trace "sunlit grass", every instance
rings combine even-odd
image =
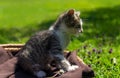
[[[78,10],[84,11],[88,10],[92,10],[102,7],[111,7],[118,4],[120,2],[116,1],[109,0],[104,1],[88,0],[71,0],[67,1],[61,0],[63,1],[59,0],[47,0],[47,2],[42,0],[19,0],[21,1],[17,0],[1,0],[0,3],[0,22],[1,20],[0,26],[24,26],[28,24],[41,22],[44,20],[46,20],[55,19],[58,14],[64,11],[69,9],[70,8],[74,8]]]
[[[42,0],[0,0],[0,43],[25,43],[29,38],[29,37],[37,31],[48,28],[56,19],[59,14],[71,8],[74,8],[81,11],[81,16],[83,19],[84,25],[83,23],[84,32],[78,37],[72,37],[71,43],[70,44],[67,49],[70,50],[74,50],[79,49],[78,55],[88,64],[90,64],[95,72],[96,76],[96,78],[119,78],[120,72],[120,64],[119,66],[120,58],[119,56],[120,52],[120,17],[120,11],[119,13],[120,7],[120,1],[106,0],[68,0],[46,0],[48,1]],[[115,65],[111,59],[115,58],[117,63]]]

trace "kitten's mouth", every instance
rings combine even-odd
[[[79,28],[78,27],[78,32],[81,33],[83,32],[83,29]]]

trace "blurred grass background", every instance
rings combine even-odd
[[[37,31],[44,29],[47,29],[56,19],[59,14],[69,9],[73,8],[77,10],[81,11],[81,18],[83,19],[84,25],[83,23],[84,32],[78,37],[72,37],[71,42],[67,49],[70,50],[74,50],[78,49],[79,50],[78,54],[86,63],[91,65],[94,70],[95,70],[96,76],[95,78],[119,78],[120,74],[120,67],[119,63],[120,55],[120,27],[120,1],[118,0],[117,1],[113,0],[62,0],[46,0],[48,1],[42,0],[0,0],[0,44],[11,43],[25,43],[29,38],[29,37]],[[116,60],[116,63],[114,62],[113,58],[117,59]]]

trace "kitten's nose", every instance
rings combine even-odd
[[[76,27],[81,34],[83,31],[82,25],[80,24],[78,25],[76,26],[78,27]]]

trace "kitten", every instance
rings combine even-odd
[[[77,32],[81,32],[83,31],[82,26],[82,20],[80,18],[80,12],[78,12],[72,9],[68,10],[70,11],[65,12],[59,16],[59,17],[55,23],[47,30],[41,31],[32,36],[27,42],[23,48],[22,48],[17,56],[18,58],[19,56],[19,62],[22,68],[27,71],[33,74],[39,78],[44,78],[46,75],[47,74],[43,71],[49,69],[50,65],[50,63],[54,60],[55,60],[57,65],[66,72],[67,71],[75,70],[75,69],[79,67],[75,65],[71,65],[66,59],[63,54],[63,52],[67,46],[70,40],[70,36],[71,34],[75,34]]]

